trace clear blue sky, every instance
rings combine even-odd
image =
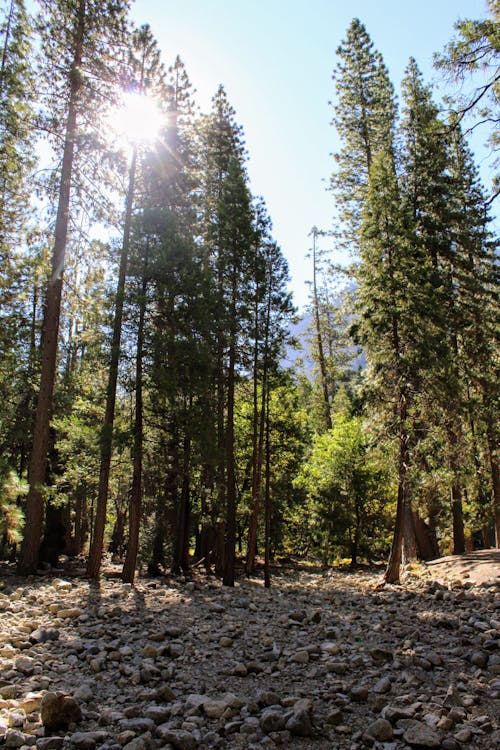
[[[377,49],[382,53],[397,91],[410,55],[414,56],[428,81],[438,78],[432,67],[433,52],[440,51],[453,35],[453,23],[460,18],[483,18],[487,8],[484,0],[273,0],[136,0],[132,7],[132,16],[137,24],[149,23],[163,53],[164,62],[169,65],[179,53],[197,92],[196,98],[203,111],[209,111],[211,99],[220,82],[224,85],[244,131],[250,158],[248,167],[253,193],[264,197],[274,224],[274,234],[290,264],[295,302],[300,306],[306,303],[308,291],[304,283],[312,275],[305,256],[310,245],[308,234],[313,224],[326,230],[332,226],[333,196],[324,189],[333,165],[330,155],[338,146],[331,122],[332,110],[328,103],[334,96],[331,74],[336,62],[335,51],[353,17],[358,17],[365,25]]]

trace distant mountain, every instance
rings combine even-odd
[[[285,354],[281,364],[286,367],[291,367],[295,365],[298,360],[302,360],[304,371],[310,378],[315,367],[315,363],[311,355],[311,339],[315,336],[313,324],[312,314],[306,313],[300,318],[298,322],[291,325],[289,329],[289,334],[297,341],[297,347],[287,346]],[[366,366],[366,357],[363,351],[357,355],[357,349],[353,347],[346,347],[346,353],[352,353],[353,358],[349,365],[349,369],[355,370],[362,369]]]

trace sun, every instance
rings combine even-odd
[[[145,94],[136,92],[125,92],[120,105],[113,109],[109,117],[109,126],[117,138],[133,144],[152,143],[157,139],[161,130],[165,125],[165,115],[160,108],[157,100]]]

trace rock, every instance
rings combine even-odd
[[[390,722],[383,718],[378,718],[367,727],[363,735],[363,738],[367,737],[377,741],[384,742],[391,741],[393,737],[393,729]]]
[[[294,711],[291,717],[286,722],[285,728],[294,735],[302,737],[310,737],[313,733],[313,729],[309,712],[303,709],[296,712]]]
[[[294,663],[303,664],[307,664],[309,661],[309,654],[307,651],[303,650],[295,653],[290,657],[290,661]]]
[[[36,745],[39,750],[61,750],[64,744],[64,737],[53,736],[55,737],[41,737],[36,740]]]
[[[439,748],[441,744],[438,734],[431,728],[422,722],[414,720],[409,720],[404,732],[404,739],[406,743],[412,747],[421,748]]]
[[[180,729],[173,729],[168,725],[160,725],[156,731],[156,736],[160,738],[165,743],[170,743],[175,750],[196,750],[197,744],[198,744],[194,735],[190,732]]]
[[[147,750],[150,748],[155,747],[151,737],[148,733],[142,736],[134,738],[124,745],[123,750]]]
[[[7,748],[19,748],[25,745],[34,745],[36,741],[35,737],[28,735],[14,729],[8,729],[4,736],[4,743]]]
[[[41,719],[44,726],[49,731],[68,728],[70,724],[79,724],[82,720],[82,715],[81,710],[76,700],[72,697],[60,692],[53,692],[49,691],[43,697],[41,703]]]
[[[390,680],[386,675],[376,682],[372,690],[377,694],[385,694],[391,692],[392,688],[392,684]]]
[[[19,703],[19,708],[23,709],[27,714],[40,710],[42,699],[42,693],[29,692]]]
[[[15,664],[15,669],[20,672],[27,676],[31,676],[34,672],[35,668],[35,661],[30,657],[22,656],[17,658]]]
[[[56,612],[58,618],[63,619],[76,619],[83,615],[84,611],[79,608],[74,607],[72,608],[61,609]]]
[[[55,629],[37,628],[30,634],[29,639],[30,643],[35,644],[44,643],[48,641],[55,641],[59,639],[59,630]]]
[[[73,695],[76,700],[86,702],[92,701],[95,697],[95,688],[93,689],[88,683],[83,683],[76,689]]]
[[[98,731],[78,732],[71,735],[69,740],[71,744],[78,748],[82,748],[82,750],[91,750],[98,744],[102,744],[108,737],[108,733],[104,731],[100,730]]]
[[[339,709],[334,708],[329,711],[326,718],[326,723],[333,725],[337,725],[341,724],[343,718],[342,713]]]
[[[482,668],[486,668],[488,664],[489,655],[481,651],[476,651],[471,654],[470,660],[473,665]]]
[[[139,735],[148,731],[153,731],[155,727],[155,723],[152,718],[140,717],[130,718],[120,720],[119,725],[121,730],[125,731],[129,730],[134,732]]]
[[[151,719],[157,724],[161,724],[167,721],[171,714],[171,708],[168,706],[151,705],[144,709],[144,716],[149,719]]]
[[[208,699],[203,705],[203,710],[209,718],[220,718],[224,713],[228,707],[228,705],[225,701],[221,700],[214,700]]]
[[[367,700],[368,696],[368,687],[364,685],[356,685],[352,687],[350,692],[352,700],[356,702],[363,702]]]
[[[277,709],[269,708],[264,710],[260,719],[260,727],[265,734],[269,734],[272,732],[277,732],[283,730],[287,722],[283,711]]]
[[[461,744],[470,742],[473,736],[471,728],[466,726],[454,734],[454,739],[458,741]]]

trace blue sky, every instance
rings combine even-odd
[[[295,301],[300,307],[307,302],[307,288],[304,283],[312,274],[305,256],[310,245],[308,234],[313,224],[326,230],[331,227],[334,210],[333,196],[324,189],[334,164],[330,155],[339,146],[331,124],[332,110],[328,103],[334,96],[331,74],[336,62],[335,51],[353,17],[360,18],[384,59],[397,91],[410,55],[414,56],[428,81],[437,81],[438,75],[432,68],[432,53],[442,50],[453,34],[453,24],[459,18],[480,18],[486,14],[485,0],[325,0],[137,0],[132,5],[132,16],[137,24],[150,23],[168,65],[179,54],[197,91],[196,98],[203,111],[209,111],[211,98],[220,83],[224,85],[244,131],[250,158],[248,167],[253,193],[264,197],[274,225],[274,234],[290,264]]]

